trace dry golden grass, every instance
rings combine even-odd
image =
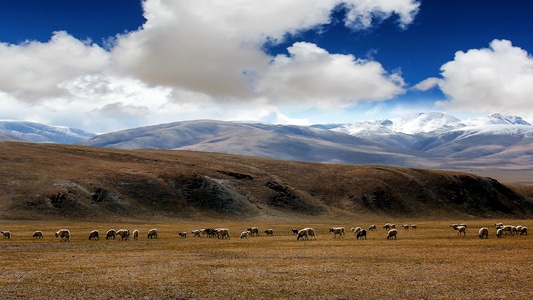
[[[533,239],[529,236],[495,237],[494,220],[470,220],[467,236],[458,236],[449,226],[451,221],[434,221],[418,222],[419,231],[399,231],[398,240],[386,240],[381,221],[376,232],[368,232],[368,240],[356,240],[350,233],[343,239],[334,239],[328,231],[329,226],[345,226],[347,230],[354,225],[367,227],[376,220],[335,222],[317,221],[286,223],[261,223],[226,221],[213,222],[117,223],[1,221],[1,230],[10,230],[14,236],[9,240],[0,238],[0,299],[287,299],[531,299],[533,295]],[[102,237],[108,228],[140,229],[140,241],[123,241],[113,240],[88,241],[89,230],[98,229]],[[209,226],[230,228],[231,240],[191,238],[190,230]],[[299,241],[289,232],[292,227],[313,226],[317,232],[317,240]],[[71,242],[61,242],[53,236],[54,231],[64,227],[72,230]],[[262,234],[258,237],[239,239],[240,232],[249,226],[258,226]],[[480,241],[476,231],[482,226],[490,227],[489,239]],[[146,234],[151,227],[157,227],[160,233],[158,239],[148,240]],[[42,230],[46,236],[41,240],[33,240],[33,230]],[[531,220],[512,220],[504,223],[530,225]],[[276,234],[268,238],[262,231],[272,227]],[[189,235],[185,240],[177,236],[178,231],[187,231]],[[412,220],[397,220],[396,224],[413,223]]]

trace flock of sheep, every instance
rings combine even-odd
[[[106,233],[106,239],[110,239],[129,240],[132,235],[134,240],[138,240],[139,236],[139,231],[134,229],[132,233],[127,229],[121,229],[117,230],[113,229],[109,229]],[[65,242],[69,242],[71,237],[70,230],[66,229],[61,229],[55,232],[55,237],[60,239],[60,241]],[[89,232],[88,239],[91,240],[100,240],[99,230],[93,230]],[[157,228],[153,228],[148,231],[147,237],[150,239],[157,238],[158,234]],[[35,239],[42,239],[44,235],[42,231],[35,231],[32,236]],[[5,239],[10,239],[12,235],[10,231],[1,231],[1,233]]]
[[[510,235],[508,236],[517,235],[527,235],[527,227],[520,225],[515,226],[513,225],[505,225],[502,223],[496,223],[494,225],[496,229],[496,237],[500,238],[504,235]],[[458,235],[466,235],[467,225],[465,224],[451,224],[452,229],[456,230]],[[484,238],[488,238],[489,234],[489,230],[488,227],[481,227],[478,232],[478,236],[482,239]]]
[[[190,231],[193,237],[202,237],[224,239],[230,239],[230,231],[226,228],[203,228]],[[520,225],[504,225],[501,223],[495,223],[497,238],[507,235],[527,235],[527,227]],[[108,241],[110,239],[129,240],[132,235],[134,240],[139,240],[139,232],[138,230],[118,229],[120,230],[109,229],[106,233],[105,237]],[[297,240],[301,240],[316,239],[316,234],[313,228],[307,227],[302,229],[292,229],[292,233],[296,235]],[[352,227],[351,230],[356,239],[366,239],[367,231],[377,231],[377,226],[373,223],[367,230],[361,227]],[[386,238],[388,240],[397,239],[398,231],[395,224],[385,223],[382,228],[387,231]],[[260,235],[258,227],[250,227],[240,233],[241,239]],[[65,242],[70,241],[71,235],[69,229],[60,229],[55,233],[55,237]],[[329,232],[333,234],[333,238],[342,238],[346,235],[345,227],[330,227]],[[452,229],[457,231],[457,235],[462,235],[466,236],[467,224],[451,224]],[[484,239],[489,237],[489,231],[488,227],[481,227],[478,232],[479,238]],[[88,236],[88,240],[100,240],[99,230],[91,230]],[[158,228],[153,228],[148,231],[147,236],[148,239],[153,239],[158,237]],[[418,230],[417,224],[405,224],[401,226],[404,230]],[[39,239],[43,239],[43,231],[35,231],[32,238]],[[10,231],[0,231],[4,239],[10,239],[12,235]],[[268,236],[274,236],[274,229],[268,229],[263,232]],[[187,232],[178,232],[178,235],[182,238],[187,238]]]

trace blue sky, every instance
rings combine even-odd
[[[141,126],[193,119],[216,119],[288,124],[347,122],[365,119],[395,118],[405,113],[439,111],[465,118],[498,112],[518,115],[533,123],[533,38],[529,32],[533,22],[529,15],[533,8],[533,1],[469,0],[424,1],[408,0],[322,0],[264,1],[168,0],[60,1],[20,0],[3,2],[0,9],[0,88],[0,119],[26,120],[74,127],[94,132],[106,132]]]

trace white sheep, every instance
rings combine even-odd
[[[120,229],[116,231],[116,236],[120,237],[120,240],[129,240],[130,236],[130,231],[127,229]]]
[[[58,236],[60,239],[60,241],[64,241],[66,242],[70,241],[70,239],[71,235],[69,230],[67,229],[61,229],[55,233],[55,237],[57,238]]]
[[[151,239],[158,238],[158,230],[157,228],[153,228],[149,230],[147,235],[148,239]]]
[[[330,227],[329,230],[332,234],[333,232],[333,236],[335,239],[338,234],[339,238],[343,238],[345,234],[345,228],[343,227]]]
[[[403,224],[402,226],[404,230],[409,230],[409,227],[411,227],[407,224]]]
[[[249,231],[244,231],[240,234],[240,238],[242,239],[246,238],[247,239],[250,233]]]
[[[92,230],[89,234],[88,239],[91,240],[99,240],[99,234],[98,230]]]
[[[412,230],[417,230],[418,228],[417,224],[412,224],[410,225]]]
[[[179,232],[178,235],[182,238],[186,238],[187,234],[186,232]]]
[[[465,237],[466,235],[466,227],[464,226],[456,226],[454,229],[457,231],[458,235],[461,235],[462,232]]]
[[[299,240],[301,238],[306,240],[310,238],[308,237],[313,237],[313,239],[317,239],[316,238],[315,230],[312,228],[304,228],[300,230],[299,229],[297,236],[297,240]]]
[[[372,224],[368,229],[368,231],[376,231],[377,227],[375,224]]]
[[[303,230],[299,230],[297,234],[297,240],[303,239],[301,240],[307,240],[308,238],[308,234],[307,230],[301,229]]]
[[[225,228],[218,228],[216,229],[215,230],[215,235],[216,235],[218,239],[230,239],[230,233],[229,229]],[[253,234],[249,234],[252,235],[253,237]]]
[[[106,234],[106,240],[109,239],[115,239],[116,235],[116,230],[112,229],[109,229]]]
[[[527,228],[526,226],[522,226],[522,229],[520,229],[520,235],[527,235]]]
[[[259,235],[259,231],[258,227],[250,227],[246,230],[249,231],[251,236],[257,236]]]
[[[139,232],[136,228],[132,233],[134,240],[138,240],[139,238]]]
[[[360,231],[363,229],[360,227],[351,227],[351,229],[350,229],[354,234],[355,235]]]
[[[1,234],[3,235],[3,239],[4,238],[10,239],[12,235],[10,231],[1,231]]]
[[[503,231],[504,230],[500,227],[501,228],[498,228],[496,232],[496,236],[499,238],[502,237]]]
[[[386,240],[393,239],[397,239],[397,229],[390,229],[387,234],[386,238],[388,239]]]
[[[269,236],[273,236],[274,234],[274,230],[272,229],[269,229],[265,230],[266,235]]]
[[[37,239],[41,239],[43,238],[43,234],[42,231],[35,231],[32,236],[32,237]]]
[[[201,238],[201,231],[199,230],[191,230],[191,232],[193,235],[193,237],[196,237]],[[205,233],[205,230],[204,231]]]
[[[489,231],[487,227],[483,227],[479,229],[479,235],[478,233],[479,238],[484,239],[482,238],[487,238],[488,240]]]

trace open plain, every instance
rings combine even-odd
[[[260,223],[224,220],[200,222],[195,221],[148,223],[123,223],[52,221],[1,221],[0,227],[13,233],[11,239],[0,239],[0,298],[5,299],[531,299],[533,295],[533,239],[526,235],[495,237],[494,222],[529,225],[532,220],[468,220],[467,236],[460,236],[449,226],[462,220],[417,222],[413,220],[312,220],[298,219],[288,223]],[[191,230],[207,227],[228,227],[231,232],[231,239],[204,238],[191,237]],[[118,227],[141,231],[139,240],[105,240],[106,229]],[[385,221],[418,225],[418,230],[404,230],[399,227],[398,240],[386,240],[386,231],[381,228]],[[291,228],[313,227],[317,232],[316,240],[297,240]],[[367,227],[374,222],[378,230],[369,232],[366,240],[356,240],[349,228],[353,226]],[[260,236],[239,239],[240,232],[251,226],[259,226]],[[62,242],[53,235],[60,228],[68,228],[72,234],[71,242]],[[346,226],[346,237],[336,238],[327,231],[330,226]],[[490,231],[488,239],[480,239],[476,233],[481,226],[488,226]],[[159,238],[147,239],[146,232],[153,227],[159,228]],[[100,233],[100,240],[88,240],[88,233],[96,228]],[[31,236],[36,229],[44,232],[44,239],[35,239]],[[263,231],[269,228],[274,229],[274,236],[266,236]],[[185,239],[178,236],[179,231],[186,231],[189,235]]]

